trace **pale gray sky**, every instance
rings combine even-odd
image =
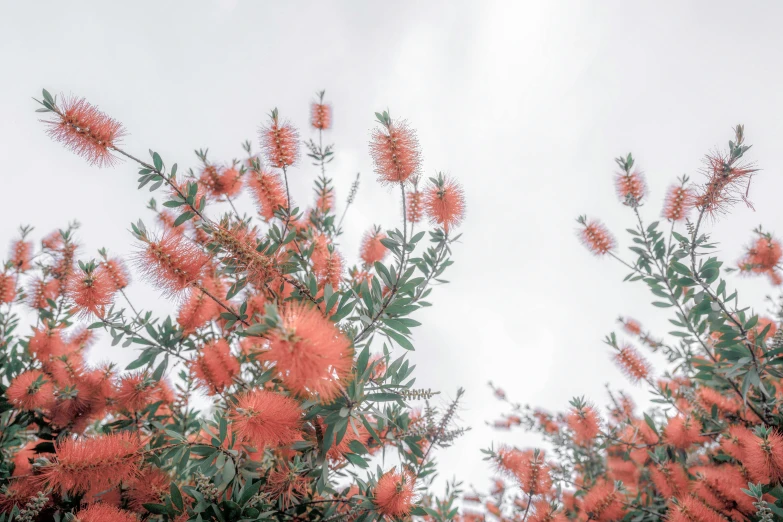
[[[584,395],[601,405],[606,402],[604,382],[629,389],[600,340],[614,328],[617,314],[629,314],[663,334],[668,324],[643,288],[619,282],[626,273],[613,262],[591,258],[574,237],[574,218],[581,213],[601,217],[617,234],[633,224],[628,210],[616,202],[612,181],[615,156],[632,151],[647,175],[652,198],[643,211],[649,220],[658,216],[665,187],[682,173],[696,174],[703,152],[727,142],[733,125],[743,122],[761,173],[754,179],[751,193],[757,212],[740,207],[714,227],[723,255],[734,261],[759,222],[781,234],[778,194],[783,187],[777,150],[783,138],[780,3],[761,2],[739,6],[734,2],[394,2],[221,2],[6,2],[0,12],[0,155],[3,159],[0,245],[13,239],[18,222],[37,226],[36,238],[74,218],[84,223],[79,235],[90,255],[101,245],[124,255],[130,250],[129,222],[153,217],[143,208],[150,194],[135,190],[135,168],[127,163],[113,169],[97,170],[47,138],[33,111],[41,88],[83,96],[127,126],[126,148],[143,156],[150,147],[181,166],[195,165],[194,148],[209,147],[213,159],[241,157],[241,141],[255,138],[257,126],[273,106],[301,127],[306,138],[309,101],[322,88],[334,107],[336,158],[331,169],[342,202],[355,172],[362,171],[362,184],[342,248],[353,260],[363,230],[371,223],[396,226],[396,196],[374,183],[366,145],[374,111],[388,107],[418,129],[428,174],[444,169],[463,181],[469,212],[448,278],[452,283],[433,292],[434,307],[417,315],[424,324],[415,335],[418,382],[450,394],[460,385],[468,389],[462,419],[473,431],[440,456],[442,472],[486,488],[489,472],[478,450],[495,440],[532,445],[536,437],[496,434],[482,425],[502,411],[485,384],[491,378],[517,400],[563,410],[573,395]],[[308,202],[316,169],[304,166],[291,174],[295,198]],[[766,287],[763,280],[738,281],[745,304],[760,306]],[[92,357],[128,362],[132,355],[102,343]],[[129,290],[133,299],[149,305],[156,294],[139,281]]]

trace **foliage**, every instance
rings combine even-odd
[[[152,150],[145,161],[122,149],[123,126],[82,99],[55,97],[44,89],[40,105],[50,135],[100,168],[127,161],[138,166],[138,187],[156,194],[147,207],[155,214],[155,227],[139,220],[130,226],[139,253],[132,259],[118,259],[102,249],[91,255],[78,244],[76,223],[32,242],[32,227],[23,227],[0,274],[0,520],[116,521],[353,520],[405,519],[417,514],[455,512],[459,488],[450,484],[447,499],[434,504],[428,491],[435,473],[433,450],[447,446],[464,431],[453,423],[462,393],[443,405],[432,391],[415,388],[414,368],[408,361],[418,309],[427,305],[433,287],[452,263],[453,228],[464,212],[461,187],[439,175],[424,191],[434,206],[428,217],[441,227],[423,228],[421,209],[406,208],[405,201],[422,201],[419,189],[420,151],[413,130],[383,111],[370,143],[380,180],[393,183],[402,195],[401,226],[384,232],[372,226],[358,263],[348,270],[339,248],[347,212],[359,189],[358,175],[339,217],[329,166],[335,156],[335,146],[323,142],[333,114],[321,91],[313,104],[311,126],[318,139],[306,140],[306,156],[317,170],[314,208],[305,211],[293,206],[287,178],[301,166],[299,131],[274,110],[259,131],[262,155],[246,141],[244,159],[217,163],[203,150],[196,151],[197,165],[186,171]],[[126,297],[131,267],[179,306],[176,316],[159,317]],[[87,365],[84,352],[94,344],[135,350],[138,356],[125,369]],[[237,199],[244,191],[257,203],[252,214],[240,214]],[[210,398],[208,406],[199,411],[194,398],[198,392]]]

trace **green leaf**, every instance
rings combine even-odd
[[[390,329],[384,329],[383,331],[403,348],[409,350],[414,351],[415,349],[411,342],[401,334]]]
[[[182,511],[184,507],[184,504],[182,496],[175,482],[170,483],[170,494],[172,502],[178,510]]]
[[[157,152],[153,152],[153,162],[156,169],[156,170],[161,171],[163,167],[163,163],[161,158],[159,154]]]
[[[173,227],[176,227],[193,218],[196,214],[191,211],[187,211],[182,214],[178,216],[173,225]]]

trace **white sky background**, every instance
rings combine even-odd
[[[130,163],[99,171],[49,139],[33,110],[41,89],[81,95],[127,126],[126,149],[144,157],[149,147],[180,167],[195,166],[194,148],[208,147],[213,161],[242,157],[241,141],[256,138],[256,128],[274,106],[309,138],[308,111],[315,90],[325,89],[334,109],[334,128],[326,138],[337,145],[331,171],[341,203],[357,170],[363,181],[340,248],[355,261],[361,234],[373,223],[398,226],[398,196],[375,184],[367,143],[375,111],[389,107],[393,116],[404,117],[418,130],[428,175],[443,169],[461,180],[467,194],[468,212],[447,285],[433,291],[433,308],[416,313],[423,325],[415,335],[418,384],[452,395],[460,385],[468,390],[460,419],[474,430],[439,456],[442,477],[455,476],[486,490],[490,473],[478,450],[494,441],[533,445],[535,436],[497,433],[483,426],[504,411],[485,384],[491,379],[513,398],[552,409],[566,409],[569,398],[582,394],[602,405],[608,401],[603,384],[629,388],[600,340],[615,328],[617,314],[628,314],[660,334],[668,330],[665,313],[648,305],[652,296],[641,286],[620,283],[626,271],[614,262],[592,258],[574,237],[576,215],[599,216],[619,235],[623,252],[630,241],[620,232],[633,225],[631,212],[616,201],[613,185],[614,157],[632,151],[647,175],[651,197],[643,212],[649,221],[658,217],[665,187],[684,172],[696,176],[702,155],[715,146],[725,146],[736,123],[745,123],[752,157],[763,170],[750,189],[757,212],[739,206],[713,228],[726,260],[736,260],[759,222],[783,235],[778,213],[783,161],[777,154],[783,134],[780,4],[656,3],[519,2],[281,3],[221,1],[176,3],[30,2],[5,3],[0,13],[0,156],[3,160],[0,207],[0,245],[15,238],[17,223],[36,225],[35,239],[75,218],[81,222],[82,254],[92,256],[101,245],[121,255],[132,251],[129,223],[141,218],[151,225],[154,217],[144,207],[150,193],[136,191],[136,168]],[[294,198],[306,207],[317,170],[305,162],[290,175]],[[129,292],[135,303],[165,311],[173,309],[137,278]],[[740,280],[742,303],[764,309],[765,280]],[[110,346],[104,337],[90,357],[127,364],[134,354]]]

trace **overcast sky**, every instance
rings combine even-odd
[[[469,210],[447,284],[433,292],[434,307],[416,315],[425,324],[415,334],[418,384],[452,395],[459,386],[468,389],[460,419],[474,430],[440,455],[442,475],[462,478],[486,490],[489,471],[478,450],[494,441],[530,445],[536,437],[494,433],[483,425],[503,411],[485,384],[491,379],[518,401],[564,410],[570,397],[584,395],[602,406],[607,399],[603,384],[629,388],[600,340],[615,327],[618,314],[632,315],[660,334],[667,330],[666,318],[642,287],[620,283],[625,273],[616,263],[591,257],[576,240],[574,218],[581,213],[603,218],[617,234],[633,224],[629,210],[616,202],[612,181],[614,157],[631,151],[647,175],[651,196],[643,211],[649,221],[658,217],[665,187],[683,173],[696,175],[703,153],[730,140],[732,125],[743,122],[761,173],[750,188],[756,212],[740,207],[713,227],[723,255],[734,261],[759,222],[779,234],[783,125],[783,77],[780,66],[782,5],[778,3],[694,2],[338,2],[21,2],[5,3],[0,14],[0,154],[1,158],[0,245],[15,237],[17,223],[36,225],[35,239],[75,218],[84,224],[78,235],[91,256],[99,246],[124,255],[131,251],[130,221],[153,218],[144,208],[149,193],[136,191],[134,165],[98,170],[47,138],[34,110],[41,89],[81,95],[127,126],[126,148],[142,156],[152,147],[170,164],[196,165],[193,149],[208,147],[215,161],[242,157],[241,141],[255,138],[258,125],[273,107],[300,127],[306,139],[309,104],[316,90],[325,89],[333,106],[336,159],[330,169],[342,202],[357,171],[363,182],[340,248],[354,260],[362,232],[373,223],[397,227],[397,196],[374,183],[367,143],[375,111],[387,108],[417,128],[425,157],[425,172],[448,171],[464,184]],[[316,169],[305,164],[291,174],[293,197],[307,203]],[[763,311],[763,280],[740,280],[741,302]],[[139,281],[129,290],[133,300],[167,310],[151,288]],[[105,340],[91,354],[93,360],[131,361],[134,354],[109,347]]]

